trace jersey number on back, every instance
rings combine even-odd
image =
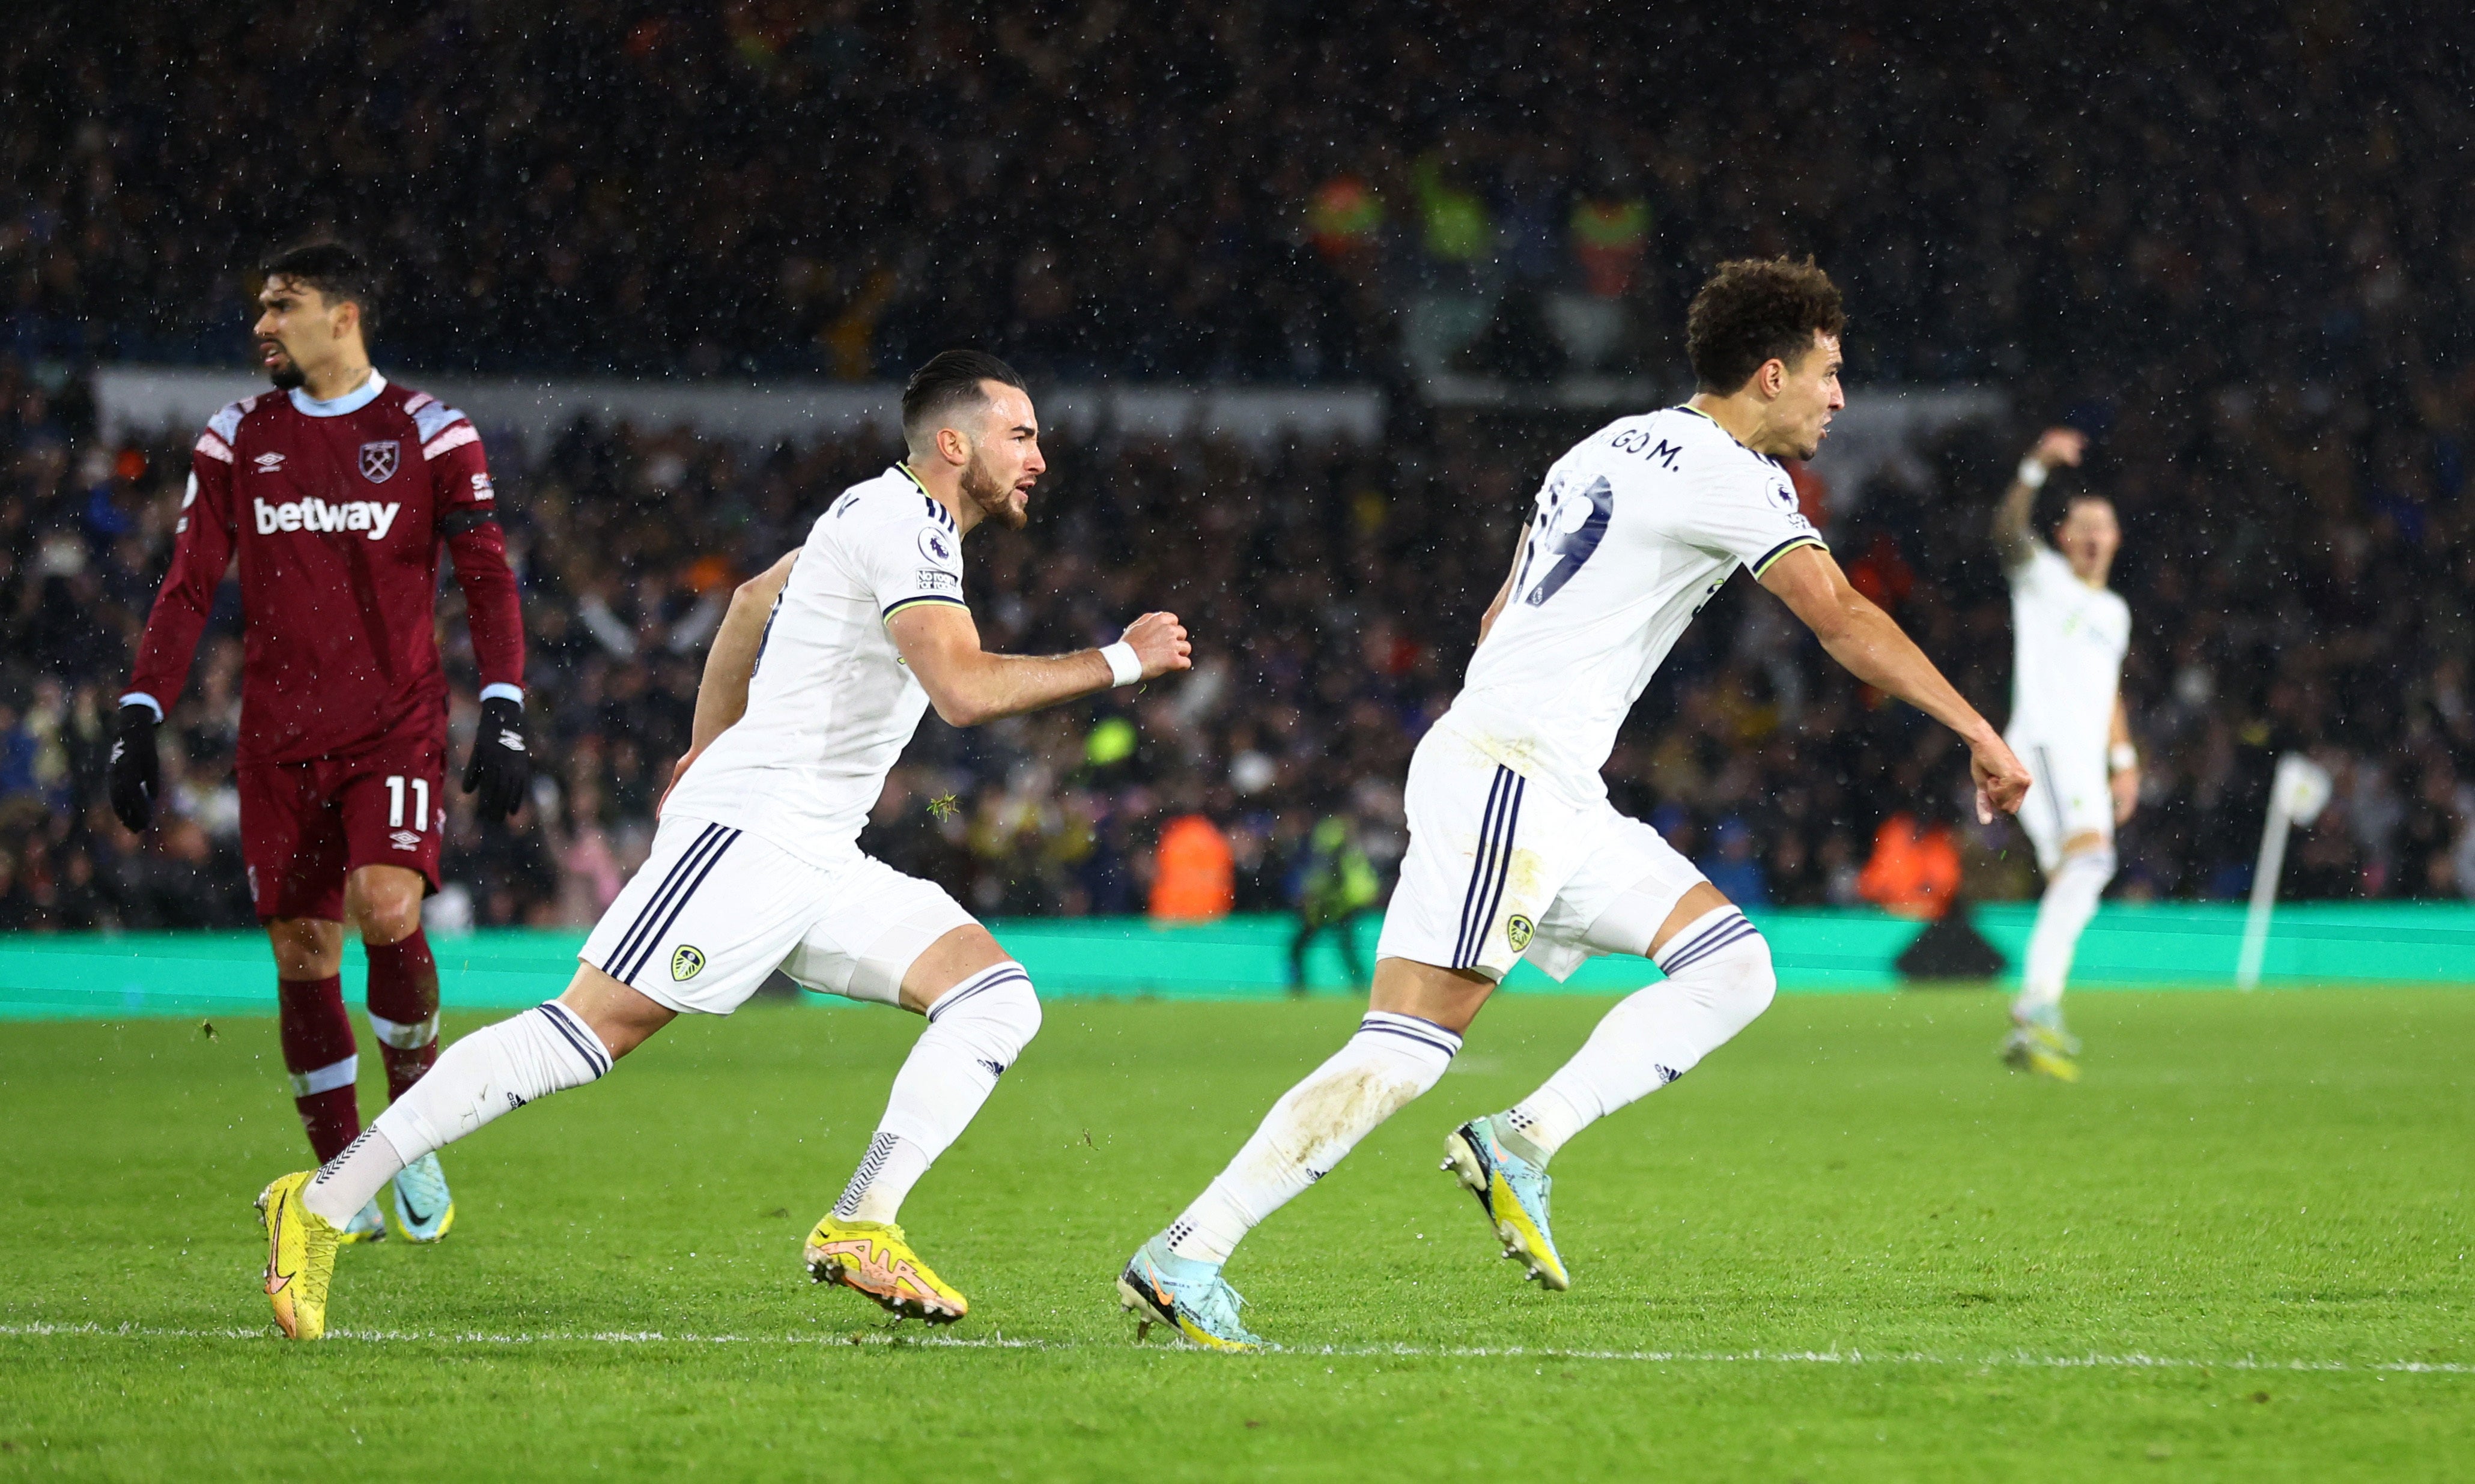
[[[1529,606],[1540,606],[1563,587],[1598,548],[1605,537],[1612,515],[1613,496],[1608,479],[1600,476],[1578,499],[1559,492],[1544,517],[1538,540],[1545,543],[1544,551],[1555,559],[1524,599]]]

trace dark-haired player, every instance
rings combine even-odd
[[[156,730],[182,689],[220,582],[236,552],[246,653],[235,774],[249,888],[277,958],[282,1053],[313,1151],[329,1159],[359,1134],[355,1037],[339,983],[344,921],[356,923],[368,959],[367,1011],[396,1099],[436,1059],[438,976],[420,922],[423,898],[437,886],[447,748],[447,689],[434,636],[441,547],[452,555],[480,671],[482,715],[463,784],[487,818],[517,809],[529,778],[522,714],[524,645],[518,599],[478,435],[464,415],[375,371],[366,347],[376,305],[370,270],[350,248],[320,242],[287,251],[265,265],[256,334],[262,365],[277,388],[223,407],[196,442],[170,567],[140,643],[109,770],[111,805],[132,831],[149,825],[159,783]],[[434,1158],[407,1168],[394,1183],[399,1231],[414,1242],[443,1238],[454,1218],[450,1191]],[[385,1231],[374,1197],[346,1222],[351,1240],[376,1239]]]
[[[2033,770],[2041,798],[2019,814],[2046,881],[2026,952],[2021,989],[2012,1006],[2013,1029],[2000,1049],[2009,1065],[2076,1082],[2079,1042],[2065,1030],[2061,1002],[2078,940],[2116,869],[2115,828],[2129,819],[2138,802],[2139,766],[2119,684],[2132,627],[2128,605],[2106,585],[2121,538],[2112,501],[2083,488],[2067,499],[2050,546],[2038,537],[2031,517],[2038,493],[2054,468],[2080,464],[2087,439],[2075,428],[2048,428],[2020,465],[1994,522],[1994,539],[2012,587],[2015,638],[2014,698],[2006,738]]]
[[[1584,439],[1552,467],[1529,515],[1505,583],[1485,613],[1463,690],[1416,747],[1405,791],[1411,839],[1381,935],[1371,1009],[1352,1041],[1281,1099],[1231,1164],[1175,1222],[1139,1250],[1118,1281],[1126,1307],[1208,1348],[1253,1349],[1221,1267],[1244,1233],[1330,1170],[1367,1131],[1436,1083],[1496,983],[1525,955],[1559,981],[1588,957],[1618,952],[1653,958],[1666,980],[1619,1003],[1571,1062],[1514,1108],[1467,1122],[1446,1139],[1447,1165],[1478,1198],[1498,1239],[1549,1288],[1569,1286],[1549,1229],[1547,1161],[1581,1129],[1672,1082],[1761,1013],[1776,988],[1769,950],[1755,928],[1653,830],[1610,808],[1600,773],[1629,710],[1693,616],[1740,566],[1784,601],[1848,669],[1955,729],[1970,746],[1980,813],[2017,810],[2029,778],[1999,736],[1879,609],[1852,590],[1800,509],[1781,457],[1811,458],[1841,398],[1839,293],[1819,267],[1781,260],[1728,262],[1700,291],[1689,314],[1688,348],[1700,389],[1686,404],[1616,422]]]
[[[974,725],[1189,667],[1187,635],[1172,614],[1145,614],[1108,646],[1042,659],[987,653],[963,596],[962,541],[983,521],[1018,528],[1043,462],[1032,401],[1005,364],[979,353],[946,352],[914,375],[902,401],[908,458],[845,492],[816,523],[803,547],[739,589],[710,650],[698,700],[691,751],[674,779],[650,855],[587,940],[576,977],[560,999],[463,1037],[340,1158],[268,1186],[269,1275],[280,1325],[298,1339],[321,1334],[337,1229],[398,1169],[523,1104],[591,1081],[681,1012],[730,1013],[777,967],[810,988],[922,1012],[929,1022],[894,1082],[886,1112],[843,1197],[810,1233],[802,1255],[813,1277],[855,1288],[894,1313],[949,1323],[968,1304],[917,1257],[895,1219],[906,1193],[963,1131],[1039,1028],[1041,1013],[1028,975],[947,892],[862,854],[855,841],[893,765],[930,705],[950,724]]]

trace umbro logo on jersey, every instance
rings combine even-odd
[[[358,468],[363,476],[372,482],[383,483],[395,474],[401,462],[401,443],[396,440],[381,440],[363,443],[358,451]]]
[[[364,532],[372,542],[384,539],[402,509],[402,502],[355,501],[331,503],[313,497],[302,500],[271,505],[261,499],[252,500],[257,533],[265,536],[281,531]]]
[[[280,469],[285,460],[285,456],[282,452],[270,451],[257,456],[252,462],[260,474],[271,474]]]
[[[395,849],[409,851],[418,849],[421,841],[421,835],[409,830],[397,830],[389,838]]]

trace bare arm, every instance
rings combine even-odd
[[[749,687],[772,609],[800,553],[795,548],[763,572],[739,585],[712,641],[697,696],[689,756],[693,758],[745,714]]]
[[[2126,707],[2118,690],[2109,728],[2109,783],[2117,824],[2127,822],[2137,809],[2141,784],[2141,774],[2135,746],[2128,723]],[[2130,758],[2128,766],[2119,766],[2118,759]]]
[[[1478,643],[1483,643],[1494,623],[1508,603],[1528,543],[1528,529],[1526,525],[1523,540],[1516,544],[1511,564],[1498,592],[1483,615]]]
[[[2006,570],[2016,569],[2030,560],[2037,547],[2031,520],[2036,491],[2044,483],[2044,474],[2035,474],[2035,482],[2016,475],[1998,507],[1993,529],[1994,544]],[[2085,435],[2071,427],[2047,428],[2022,462],[2022,474],[2034,470],[2048,472],[2059,466],[2078,466],[2087,445]]]
[[[887,621],[889,633],[941,718],[954,726],[968,726],[1032,711],[1110,688],[1115,681],[1109,662],[1097,648],[1043,658],[986,652],[968,609],[957,603],[926,603],[903,609]],[[1141,616],[1124,632],[1123,641],[1134,648],[1145,680],[1191,667],[1188,636],[1173,614],[1152,613]]]
[[[689,750],[676,761],[662,794],[663,801],[705,747],[745,715],[748,690],[772,608],[800,552],[794,548],[766,572],[739,585],[711,643],[698,693]]]
[[[2029,786],[2029,775],[1991,725],[1969,704],[1887,614],[1850,586],[1836,561],[1819,547],[1805,547],[1778,558],[1760,580],[1813,631],[1830,656],[1859,679],[1911,704],[1956,732],[1970,747],[1980,817],[1990,822],[1996,811],[2016,813]]]

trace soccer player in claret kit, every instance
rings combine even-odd
[[[1994,521],[1994,538],[2011,585],[2015,633],[2014,703],[2005,738],[2031,769],[2039,798],[2018,815],[2046,879],[2002,1055],[2010,1066],[2076,1082],[2079,1043],[2065,1028],[2061,1003],[2077,943],[2117,867],[2115,829],[2133,815],[2139,795],[2138,761],[2119,686],[2133,621],[2127,604],[2106,585],[2121,541],[2113,502],[2084,488],[2071,492],[2049,545],[2038,538],[2031,516],[2036,499],[2055,467],[2080,465],[2087,441],[2075,428],[2048,429],[2022,462]]]
[[[319,1159],[332,1158],[360,1134],[355,1040],[340,985],[344,922],[356,923],[368,959],[367,1010],[393,1098],[401,1098],[437,1058],[438,975],[422,929],[421,903],[437,887],[445,796],[448,693],[434,636],[441,547],[452,554],[483,685],[481,718],[463,783],[485,818],[513,814],[530,780],[521,705],[525,639],[479,436],[461,413],[377,373],[365,349],[376,301],[366,263],[346,246],[321,242],[287,251],[266,265],[255,335],[274,389],[225,406],[197,440],[169,569],[145,628],[122,706],[108,777],[114,813],[135,832],[149,826],[160,788],[156,730],[179,696],[225,572],[237,553],[245,653],[236,773],[243,852],[252,898],[276,954],[282,1050],[298,1109]],[[398,1231],[416,1243],[446,1236],[455,1210],[436,1159],[410,1164],[393,1182]],[[386,1231],[375,1195],[342,1224],[344,1240],[377,1240]]]
[[[1404,792],[1411,837],[1381,936],[1371,1007],[1354,1038],[1280,1100],[1228,1167],[1174,1222],[1137,1251],[1117,1280],[1125,1307],[1208,1349],[1255,1349],[1221,1268],[1243,1234],[1329,1171],[1373,1128],[1436,1084],[1494,985],[1524,956],[1560,981],[1588,957],[1615,953],[1652,958],[1666,979],[1618,1003],[1573,1059],[1523,1103],[1463,1124],[1446,1138],[1446,1166],[1476,1197],[1496,1239],[1550,1289],[1570,1284],[1550,1230],[1548,1160],[1584,1127],[1673,1082],[1760,1014],[1776,989],[1769,949],[1757,930],[1654,830],[1612,810],[1600,773],[1627,714],[1691,619],[1739,567],[1786,603],[1850,672],[1952,728],[1968,744],[1980,815],[2017,810],[2030,780],[2009,747],[1885,614],[1853,591],[1803,516],[1780,458],[1811,458],[1840,405],[1840,294],[1819,267],[1781,260],[1728,262],[1699,291],[1688,319],[1688,350],[1700,390],[1686,404],[1617,421],[1580,442],[1548,472],[1482,629],[1462,691],[1415,749]]]
[[[1189,668],[1188,637],[1173,614],[1145,613],[1107,646],[1044,658],[987,653],[963,596],[962,542],[983,522],[1021,527],[1031,488],[1044,470],[1033,403],[1005,364],[977,352],[945,352],[917,372],[903,394],[906,460],[845,491],[816,522],[804,546],[737,590],[706,659],[689,753],[674,774],[649,857],[586,940],[574,980],[560,998],[458,1039],[424,1081],[338,1158],[268,1186],[269,1288],[281,1327],[297,1339],[322,1334],[338,1229],[397,1169],[527,1103],[595,1080],[681,1012],[730,1014],[777,968],[811,989],[911,1010],[928,1022],[892,1084],[885,1114],[838,1203],[810,1231],[801,1255],[812,1277],[855,1289],[896,1315],[943,1323],[963,1318],[968,1302],[919,1259],[895,1217],[910,1188],[963,1131],[1039,1029],[1041,1014],[1029,976],[946,891],[863,854],[855,843],[889,772],[930,704],[956,726],[989,721]]]

